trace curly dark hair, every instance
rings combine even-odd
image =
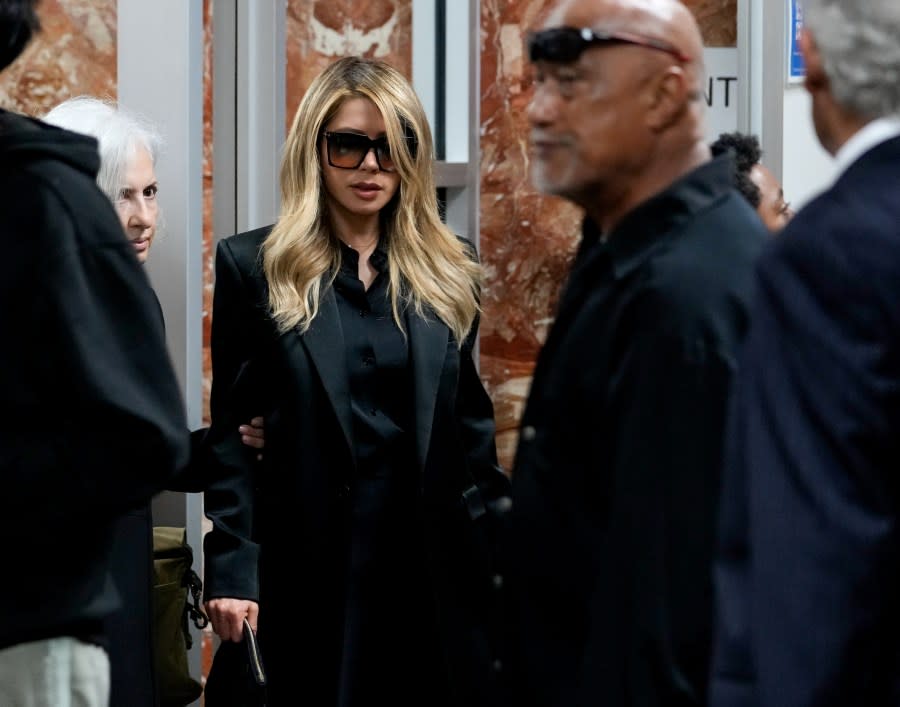
[[[27,45],[33,35],[40,30],[40,23],[36,10],[39,0],[0,0],[0,70],[4,69],[18,57]]]
[[[735,186],[739,191],[755,209],[759,206],[761,199],[760,189],[750,180],[750,173],[754,165],[760,162],[762,153],[758,138],[754,135],[737,132],[723,133],[710,145],[713,155],[716,156],[730,152],[733,156],[736,165]]]

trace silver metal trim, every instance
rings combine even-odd
[[[435,165],[434,175],[437,186],[446,188],[459,187],[463,188],[469,186],[468,182],[469,174],[469,163],[461,162],[453,162],[437,161]]]

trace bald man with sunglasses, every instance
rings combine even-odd
[[[509,620],[507,674],[515,707],[579,707],[583,705],[659,707],[704,704],[710,645],[712,606],[711,574],[723,419],[737,349],[746,325],[753,264],[767,234],[752,208],[731,187],[730,157],[713,160],[704,137],[702,39],[691,14],[675,0],[571,0],[557,4],[527,43],[536,83],[529,111],[533,182],[544,192],[565,198],[586,209],[582,241],[536,370],[521,425],[506,538]]]

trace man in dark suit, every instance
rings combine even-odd
[[[114,524],[119,514],[145,503],[166,485],[186,460],[189,442],[181,395],[168,354],[155,297],[110,203],[94,182],[100,164],[96,140],[0,109],[0,329],[4,336],[0,359],[0,483],[0,530],[4,538],[4,578],[0,588],[0,705],[107,707],[110,678],[104,622],[120,605],[108,571]],[[33,0],[0,0],[0,69],[14,60],[38,26]]]
[[[535,94],[529,109],[534,181],[545,192],[564,197],[587,209],[583,239],[537,367],[523,420],[514,468],[508,544],[510,682],[517,707],[703,705],[712,625],[712,564],[722,424],[736,351],[745,329],[753,263],[767,235],[748,203],[730,186],[733,165],[727,155],[713,161],[704,138],[703,49],[699,30],[689,11],[676,0],[571,0],[555,5],[542,29],[530,36],[529,51],[535,70]]]
[[[802,45],[815,127],[821,144],[836,157],[839,176],[831,187],[801,210],[761,259],[757,275],[757,298],[736,384],[728,439],[722,503],[721,543],[716,566],[717,625],[711,692],[715,707],[900,705],[900,354],[900,33],[900,7],[895,0],[805,0]]]

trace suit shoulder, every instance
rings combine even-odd
[[[263,243],[274,225],[268,225],[263,227],[240,233],[222,239],[217,246],[217,252],[227,251],[230,256],[243,270],[252,271],[259,260]]]
[[[851,188],[853,184],[838,184],[810,202],[793,219],[760,260],[759,275],[763,282],[777,290],[800,288],[816,292],[817,301],[826,302],[837,311],[851,311],[860,315],[873,312],[876,308],[889,313],[889,318],[896,321],[896,302],[900,294],[900,206],[895,196],[900,186],[900,180],[895,180],[889,189],[872,187],[869,191]]]

